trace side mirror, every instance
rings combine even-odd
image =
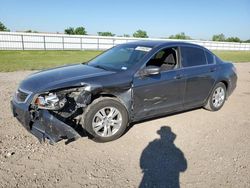
[[[156,66],[151,66],[153,65],[149,66],[148,66],[142,69],[139,74],[140,74],[140,76],[156,75],[160,74],[160,67]]]

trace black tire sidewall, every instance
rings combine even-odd
[[[216,85],[213,90],[210,96],[209,101],[210,104],[209,104],[212,111],[216,111],[220,110],[223,106],[225,102],[227,95],[227,93],[225,85],[221,82],[217,84]],[[217,109],[213,104],[213,95],[215,91],[218,87],[222,87],[225,93],[225,97],[223,102]]]
[[[98,101],[89,106],[89,108],[84,116],[84,126],[86,130],[93,138],[93,140],[97,141],[98,142],[106,142],[114,140],[118,138],[123,134],[127,127],[128,123],[128,114],[126,109],[118,100],[110,98],[104,98],[100,99],[97,99]],[[101,109],[105,107],[113,107],[117,108],[120,112],[122,117],[122,124],[119,130],[113,135],[109,137],[102,137],[96,134],[92,126],[92,121],[94,117],[94,115]]]

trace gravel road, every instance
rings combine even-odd
[[[115,141],[107,143],[96,143],[85,137],[66,145],[63,141],[53,146],[46,143],[41,144],[19,124],[17,120],[12,117],[9,105],[12,94],[16,88],[19,81],[32,72],[28,71],[5,73],[0,73],[0,102],[1,106],[0,115],[0,187],[125,187],[152,186],[156,181],[160,187],[250,187],[250,63],[238,63],[237,67],[239,79],[237,88],[221,110],[217,112],[210,112],[203,109],[198,109],[136,124],[122,137]]]

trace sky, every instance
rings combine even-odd
[[[166,0],[125,0],[121,1],[117,0],[43,0],[0,0],[0,22],[4,23],[6,27],[13,31],[35,30],[42,32],[59,32],[63,33],[65,28],[82,26],[86,28],[88,34],[94,35],[100,31],[109,31],[117,35],[129,34],[132,35],[136,30],[141,29],[146,31],[150,37],[168,37],[171,35],[182,32],[194,39],[203,39],[207,40],[211,39],[213,35],[222,33],[227,37],[237,36],[243,40],[250,39],[250,0],[181,0],[174,1]]]

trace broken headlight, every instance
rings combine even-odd
[[[47,93],[49,94],[44,94],[40,95],[35,99],[34,104],[40,109],[55,110],[59,110],[63,108],[67,100],[65,98],[61,99],[58,97],[56,93]]]

